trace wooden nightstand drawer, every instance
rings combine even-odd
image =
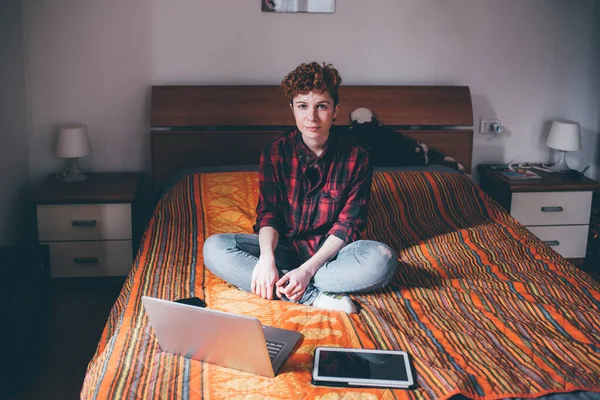
[[[132,239],[131,204],[70,204],[68,205],[37,205],[39,241],[62,241],[85,240],[128,240]]]
[[[53,278],[76,277],[126,276],[131,269],[133,261],[132,254],[132,241],[96,241],[94,242],[64,242],[48,243],[50,250],[50,260]]]
[[[564,257],[567,258],[585,258],[589,226],[587,225],[580,225],[578,226],[545,226],[527,227],[530,231]]]
[[[511,211],[511,215],[515,218],[522,224],[527,226],[548,225],[589,225],[592,196],[592,192],[578,191],[580,192],[521,192],[512,194]]]

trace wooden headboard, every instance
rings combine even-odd
[[[152,181],[156,189],[170,177],[184,169],[203,166],[236,165],[257,165],[262,149],[276,135],[293,127],[294,119],[282,92],[275,86],[153,86],[151,94],[151,123]],[[392,128],[408,137],[422,141],[429,146],[453,157],[464,166],[468,173],[471,169],[473,130],[473,119],[471,98],[469,88],[465,86],[342,86],[339,91],[340,107],[335,125],[350,125],[350,112],[359,107],[370,108],[382,124]]]

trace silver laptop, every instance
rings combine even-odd
[[[163,351],[221,366],[269,377],[274,377],[296,345],[302,335],[301,333],[262,325],[258,319],[145,296],[143,296],[142,301],[150,322],[158,339],[159,344]]]

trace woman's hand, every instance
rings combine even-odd
[[[296,302],[300,300],[306,289],[313,275],[308,268],[302,266],[286,273],[276,284],[276,290],[277,296],[281,298],[283,294],[290,300]]]
[[[252,293],[265,299],[272,300],[273,298],[273,288],[276,281],[278,280],[279,276],[274,257],[263,257],[261,256],[258,261],[253,270],[252,276],[251,289]]]

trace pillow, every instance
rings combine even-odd
[[[183,170],[169,178],[166,183],[157,189],[157,200],[162,198],[173,186],[189,175],[204,173],[236,172],[259,172],[259,165],[255,164],[250,165],[236,165],[214,166],[208,166],[191,168]]]

